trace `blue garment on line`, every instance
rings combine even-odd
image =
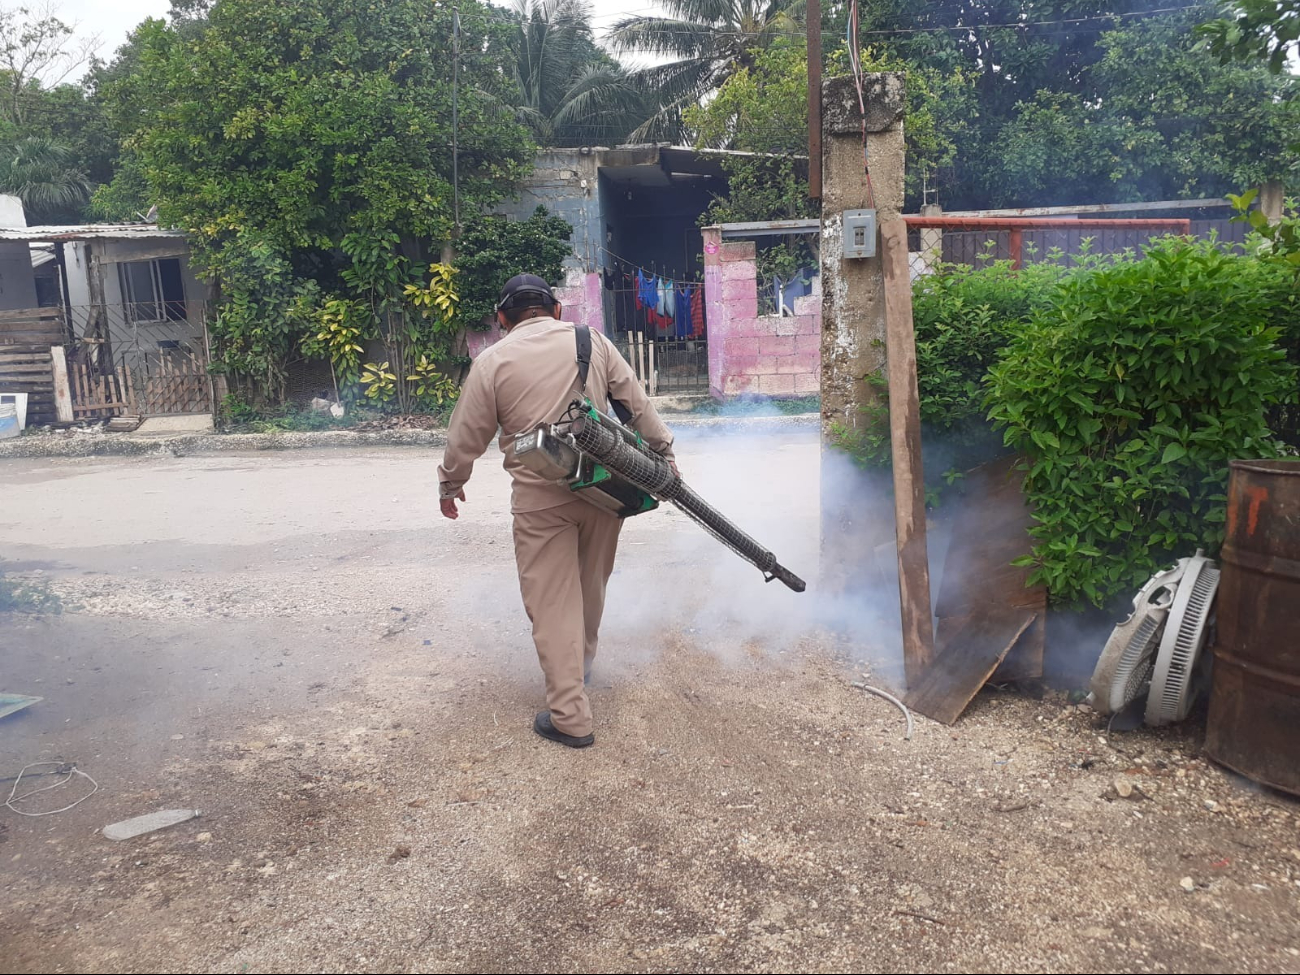
[[[639,269],[636,273],[636,282],[637,294],[643,306],[648,309],[655,309],[659,301],[659,291],[657,283],[653,277],[645,275]]]
[[[791,314],[795,314],[795,299],[812,294],[811,272],[803,271],[798,274],[784,286],[784,304]]]
[[[675,289],[674,301],[675,307],[675,334],[678,339],[685,339],[691,336],[693,331],[692,310],[691,304],[693,288],[687,286]]]
[[[673,318],[675,310],[674,285],[670,279],[660,278],[658,282],[659,292],[658,311],[661,316],[667,319]]]

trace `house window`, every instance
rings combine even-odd
[[[62,303],[62,294],[60,288],[60,279],[53,275],[41,274],[39,270],[34,280],[38,307],[59,307]]]
[[[151,322],[182,321],[186,320],[185,294],[179,258],[168,258],[158,260],[120,263],[119,268],[123,298],[128,320],[137,323]]]

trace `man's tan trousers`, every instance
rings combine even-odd
[[[578,499],[560,506],[533,512],[517,512],[514,516],[514,542],[523,603],[533,626],[533,637],[546,683],[547,701],[553,725],[563,733],[582,737],[593,732],[592,714],[584,686],[584,672],[595,657],[607,586],[614,564],[621,519],[587,502]]]

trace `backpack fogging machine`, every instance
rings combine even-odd
[[[567,484],[576,495],[623,518],[654,510],[662,500],[672,503],[734,552],[760,569],[767,581],[779,580],[796,593],[805,591],[806,583],[780,564],[773,553],[768,551],[694,492],[661,456],[652,451],[633,430],[595,408],[589,399],[575,399],[557,424],[543,424],[515,439],[514,454],[522,464],[547,479]]]

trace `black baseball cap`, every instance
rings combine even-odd
[[[497,311],[506,311],[534,306],[543,307],[550,307],[556,304],[555,296],[549,284],[540,276],[529,274],[519,274],[507,281],[502,289],[497,306]]]

